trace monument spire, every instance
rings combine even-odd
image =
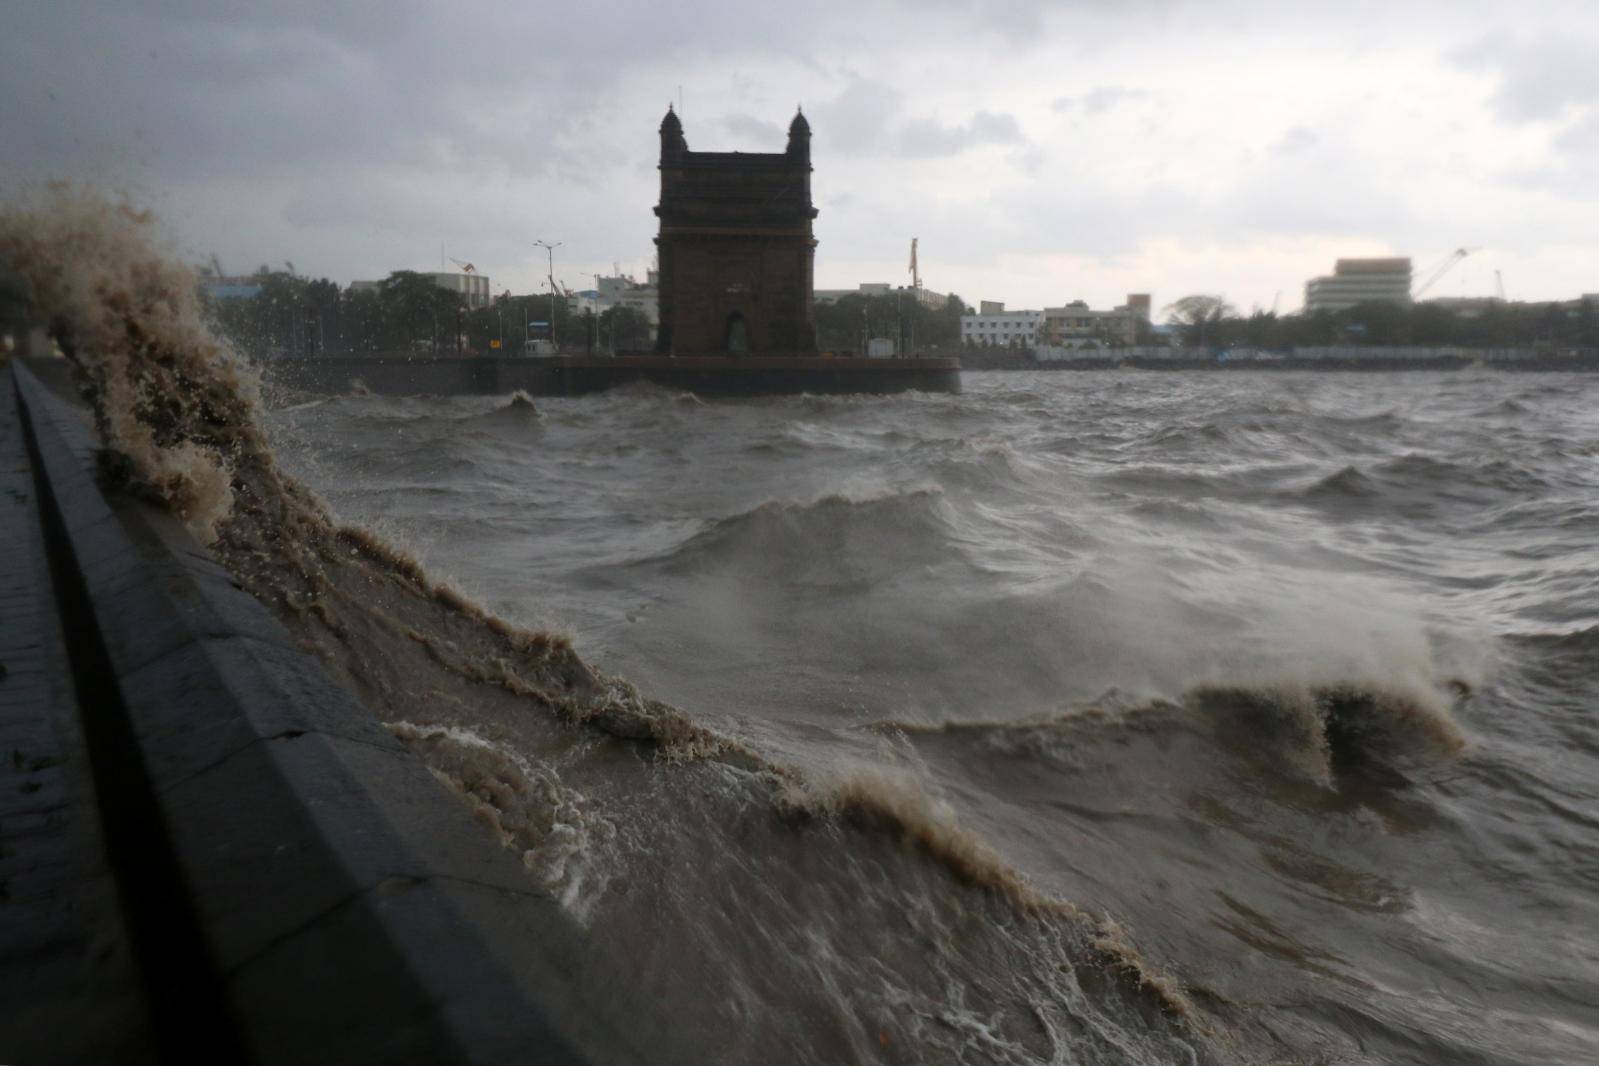
[[[660,126],[661,159],[677,158],[688,151],[681,121],[669,101],[668,110]]]
[[[796,114],[790,125],[787,149],[786,153],[790,158],[799,159],[809,162],[811,133],[809,124],[801,108],[797,107]]]

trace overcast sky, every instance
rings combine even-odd
[[[1561,298],[1599,289],[1599,2],[1296,3],[983,0],[867,0],[520,3],[122,2],[26,1],[9,4],[0,45],[0,173],[7,185],[47,177],[82,178],[157,206],[196,259],[215,253],[230,273],[292,261],[300,272],[346,282],[403,268],[439,269],[441,247],[519,293],[541,285],[545,259],[534,240],[558,241],[556,277],[576,289],[613,265],[640,275],[652,258],[659,118],[680,92],[690,148],[779,152],[797,103],[812,123],[818,287],[905,281],[910,238],[919,237],[926,286],[1030,308],[1082,298],[1108,307],[1131,291],[1152,291],[1158,308],[1189,292],[1221,292],[1241,308],[1301,305],[1304,280],[1347,255],[1410,254],[1421,272],[1459,245],[1480,249],[1433,289],[1435,295],[1491,294],[1498,269],[1511,299]]]

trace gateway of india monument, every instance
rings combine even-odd
[[[658,207],[659,322],[655,354],[684,356],[815,355],[818,348],[811,316],[816,242],[811,225],[818,214],[811,197],[810,126],[801,112],[790,123],[786,149],[779,153],[701,152],[688,149],[680,117],[670,107],[660,127],[660,199]]]

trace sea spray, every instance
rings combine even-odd
[[[615,835],[616,826],[602,815],[592,811],[582,794],[564,784],[552,767],[536,765],[507,745],[499,744],[465,726],[418,726],[409,722],[389,722],[388,730],[423,758],[436,778],[465,801],[479,821],[508,849],[518,854],[535,883],[555,894],[569,913],[585,919],[595,898],[605,890],[606,880],[596,869],[597,855]]]
[[[153,214],[60,184],[48,192],[48,204],[32,210],[11,207],[0,213],[0,256],[23,281],[37,317],[48,320],[61,346],[73,354],[104,443],[133,486],[167,504],[205,542],[212,542],[234,503],[234,465],[241,451],[259,450],[254,417],[258,387],[256,376],[206,329],[201,320],[196,276],[163,249]]]

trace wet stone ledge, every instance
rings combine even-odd
[[[144,504],[104,493],[95,481],[92,440],[86,418],[15,363],[11,373],[38,491],[43,531],[106,842],[159,1057],[194,1061],[508,1063],[674,1062],[669,1025],[639,1009],[624,974],[604,972],[581,931],[433,777],[169,516]]]

